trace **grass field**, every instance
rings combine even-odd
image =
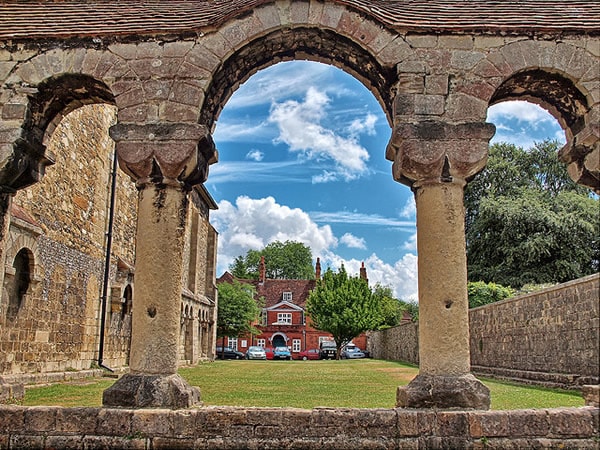
[[[371,408],[392,408],[395,404],[396,387],[408,383],[417,373],[416,367],[395,362],[367,359],[363,360],[324,361],[218,361],[182,368],[179,372],[189,383],[200,388],[204,405],[217,405],[312,408],[317,406]],[[563,391],[516,385],[483,379],[491,392],[493,410],[509,409],[571,407],[583,406],[584,402],[579,392]],[[103,378],[27,389],[23,405],[101,406],[102,392],[113,383],[114,379]]]

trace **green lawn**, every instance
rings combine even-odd
[[[364,360],[325,361],[217,361],[181,369],[180,373],[190,384],[200,387],[204,405],[258,406],[312,408],[318,406],[372,408],[394,408],[396,387],[408,383],[417,373],[416,367],[395,362],[368,359]],[[584,401],[578,392],[552,390],[511,384],[486,379],[482,380],[491,390],[492,409],[542,408],[584,406]],[[115,379],[96,379],[27,389],[23,405],[101,406],[102,391],[113,383]]]

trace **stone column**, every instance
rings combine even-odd
[[[120,167],[134,179],[139,190],[136,247],[135,295],[133,300],[130,360],[130,373],[122,377],[103,394],[103,406],[187,408],[201,401],[199,389],[190,386],[177,374],[180,327],[184,235],[189,193],[193,185],[205,181],[209,164],[216,162],[216,150],[207,129],[201,125],[187,124],[154,124],[148,125],[118,124],[111,128],[111,135],[116,142]]]
[[[465,408],[488,409],[490,403],[489,390],[470,373],[470,357],[466,250],[465,246],[463,190],[467,180],[483,168],[487,158],[488,143],[494,131],[493,124],[468,124],[452,125],[439,122],[426,122],[418,124],[403,124],[396,126],[386,156],[393,161],[393,173],[396,180],[411,186],[415,196],[417,215],[418,274],[419,294],[419,374],[406,386],[398,387],[396,406],[414,408]]]

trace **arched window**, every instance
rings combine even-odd
[[[17,253],[13,262],[14,274],[14,278],[12,284],[8,290],[9,299],[7,311],[7,317],[10,321],[15,319],[23,303],[24,298],[28,291],[31,283],[31,270],[33,259],[33,257],[28,249],[24,248]]]
[[[131,285],[127,285],[124,290],[123,297],[124,301],[122,302],[121,313],[121,319],[124,319],[127,314],[131,314],[132,302],[132,290]]]

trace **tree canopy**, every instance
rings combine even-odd
[[[491,146],[487,166],[465,189],[467,255],[469,264],[468,271],[470,281],[492,282],[517,288],[529,283],[553,283],[563,282],[597,272],[600,260],[599,238],[600,234],[599,201],[591,196],[589,190],[578,185],[571,180],[564,165],[558,159],[559,144],[555,141],[543,141],[527,151],[511,144],[496,144]]]
[[[404,315],[405,311],[409,313],[413,321],[418,320],[418,304],[404,301],[394,297],[391,287],[382,285],[378,283],[373,289],[372,293],[378,304],[380,309],[381,319],[377,328],[382,329],[392,327],[400,324]]]
[[[343,265],[337,273],[328,268],[321,279],[317,282],[306,303],[306,310],[314,328],[331,333],[336,343],[337,351],[337,359],[340,359],[341,349],[353,339],[363,332],[374,329],[381,323],[381,312],[379,304],[365,280],[358,277],[349,277]]]
[[[259,279],[259,264],[262,255],[265,259],[266,277],[272,279],[313,279],[315,275],[312,260],[312,254],[310,248],[302,243],[288,240],[284,242],[276,241],[269,244],[261,251],[253,250],[249,250],[245,256],[238,256],[230,266],[230,271],[235,277],[243,279]]]
[[[255,298],[256,292],[253,286],[235,280],[231,283],[220,283],[218,289],[217,337],[236,337],[248,333],[257,334],[258,330],[253,325],[258,319],[261,312],[260,299],[258,302]]]

